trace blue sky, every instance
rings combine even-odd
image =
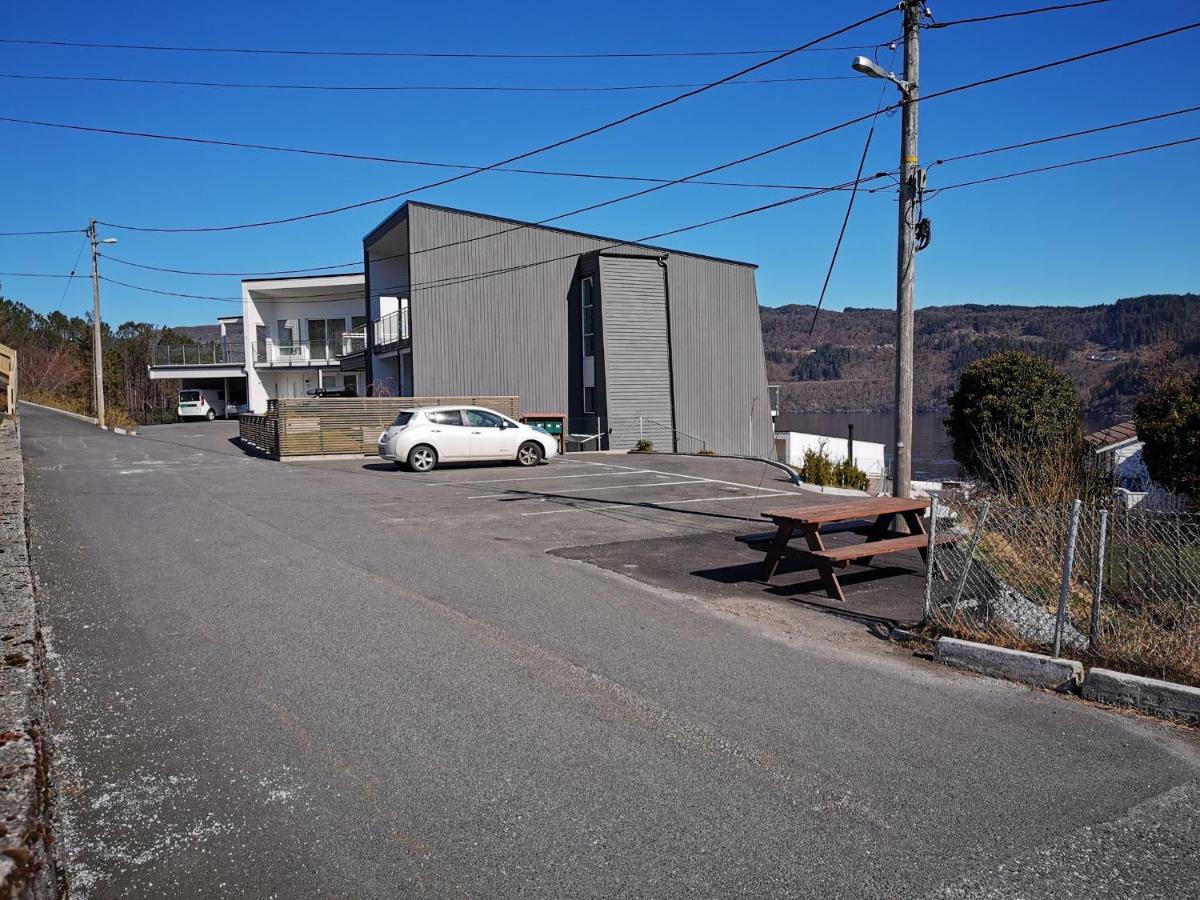
[[[0,36],[102,42],[363,50],[562,52],[773,48],[793,46],[884,8],[882,2],[728,4],[713,2],[573,4],[426,4],[216,3],[66,3],[8,6]],[[918,259],[918,306],[964,302],[1090,304],[1142,293],[1200,291],[1199,143],[1140,156],[946,193],[926,204],[935,241]],[[0,116],[481,165],[583,130],[672,95],[678,90],[578,94],[324,93],[2,79]],[[84,227],[89,216],[112,222],[169,226],[209,226],[285,216],[391,193],[435,179],[443,170],[73,133],[0,123],[3,157],[0,231]],[[750,63],[745,56],[630,60],[441,60],[222,55],[5,45],[0,73],[346,84],[444,84],[587,85],[711,81]],[[1200,104],[1199,30],[1088,61],[931,101],[920,108],[922,161]],[[718,88],[626,125],[526,161],[527,166],[677,178],[870,111],[880,97],[880,81],[853,79]],[[921,81],[925,93],[1199,20],[1197,3],[1116,0],[1093,8],[924,32]],[[401,201],[300,223],[210,235],[160,235],[116,230],[115,255],[154,266],[221,271],[290,269],[360,258],[362,236]],[[671,247],[757,262],[760,301],[768,305],[816,301],[846,201],[835,194],[662,241]],[[679,186],[560,222],[564,227],[632,239],[755,206],[795,193],[753,188]],[[521,219],[538,219],[634,190],[634,184],[486,173],[414,197]],[[895,203],[883,193],[860,196],[826,302],[832,308],[894,304]],[[929,187],[1200,135],[1200,113],[933,169]],[[723,173],[723,178],[830,185],[852,179],[866,132],[866,123]],[[104,318],[177,324],[206,323],[234,305],[160,297],[105,284]],[[78,235],[0,239],[0,271],[66,273],[81,247]],[[236,297],[237,279],[159,274],[104,262],[106,276],[162,290]],[[848,75],[852,50],[801,53],[757,73],[764,77]],[[48,312],[63,298],[63,281],[0,276],[4,295]],[[1037,6],[1043,3],[946,0],[933,6],[940,20]],[[899,119],[880,120],[866,171],[895,167]],[[896,36],[900,16],[891,15],[829,44],[874,44]],[[87,279],[76,279],[61,302],[64,313],[81,314],[91,306]]]

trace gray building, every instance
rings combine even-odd
[[[567,414],[572,434],[602,434],[599,449],[628,449],[644,434],[659,449],[697,450],[764,455],[772,453],[772,429],[753,265],[416,202],[408,202],[364,237],[367,326],[342,363],[344,370],[362,369],[376,392],[406,395],[518,395],[524,412]]]

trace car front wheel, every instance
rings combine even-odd
[[[533,441],[527,441],[520,446],[517,455],[517,462],[522,466],[528,467],[535,466],[540,463],[543,456],[543,451],[539,444]]]
[[[416,472],[422,473],[431,471],[436,467],[438,458],[436,450],[432,447],[427,445],[418,445],[410,450],[407,460],[408,467]]]
[[[210,409],[206,415],[207,421],[212,421],[216,419],[216,415],[214,410]]]

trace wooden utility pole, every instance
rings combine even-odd
[[[101,331],[100,295],[98,267],[98,242],[96,232],[96,219],[90,220],[87,232],[91,244],[92,260],[93,322],[93,357],[95,405],[97,421],[101,428],[106,428],[103,380],[103,361]]]
[[[901,131],[897,284],[896,391],[895,404],[895,451],[892,493],[897,497],[911,498],[912,492],[913,356],[915,291],[915,270],[918,182],[921,177],[918,153],[919,35],[923,3],[919,0],[908,0],[903,4],[904,40],[903,101]]]

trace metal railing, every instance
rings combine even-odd
[[[341,342],[303,342],[277,343],[268,338],[264,343],[256,344],[256,364],[267,366],[307,366],[328,363],[336,363],[341,353]]]
[[[387,314],[372,322],[373,329],[374,345],[378,347],[407,341],[410,337],[409,309],[405,305],[399,311]]]
[[[173,366],[240,365],[245,362],[245,351],[242,343],[220,342],[178,345],[157,345],[152,349],[151,365],[164,367]]]
[[[357,329],[344,333],[342,337],[341,356],[346,356],[365,351],[366,347],[366,326],[364,325]]]

